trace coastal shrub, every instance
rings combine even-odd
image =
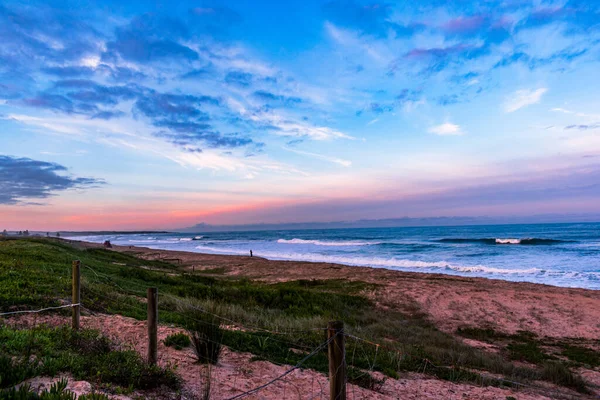
[[[191,343],[189,336],[183,333],[176,333],[168,336],[164,341],[164,343],[166,346],[175,348],[176,350],[180,350],[184,348],[189,347]]]

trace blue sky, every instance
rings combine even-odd
[[[306,1],[302,2],[235,1],[151,2],[0,2],[0,217],[12,229],[100,229],[174,228],[203,222],[225,224],[347,220],[366,218],[600,213],[600,79],[600,3],[593,1],[429,1],[413,2]]]

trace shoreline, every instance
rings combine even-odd
[[[441,275],[445,276],[472,279],[485,279],[516,283],[525,283],[570,289],[580,289],[596,291],[600,292],[600,287],[587,287],[583,285],[569,285],[562,281],[544,282],[534,277],[544,275],[554,271],[536,267],[523,267],[526,269],[505,269],[497,267],[491,267],[479,264],[473,265],[461,265],[440,261],[414,261],[415,264],[423,263],[427,266],[397,266],[366,261],[362,262],[341,261],[334,256],[326,256],[319,254],[317,259],[290,258],[274,256],[262,256],[260,252],[254,251],[254,258],[262,258],[269,261],[336,265],[358,268],[366,268],[375,270],[382,269],[401,273]],[[195,247],[201,251],[170,249],[158,247],[148,247],[139,243],[134,245],[118,244],[112,244],[113,247],[122,247],[145,248],[159,252],[176,252],[196,254],[207,256],[244,257],[248,258],[249,254],[240,252],[227,252],[223,251],[203,252],[201,247]],[[87,240],[75,239],[79,236],[63,237],[63,239],[93,243],[103,245],[99,242],[88,242]],[[588,274],[600,277],[600,273],[584,272],[573,272],[577,274]],[[534,270],[538,275],[528,276]],[[408,261],[403,259],[399,262]],[[188,239],[192,241],[196,239]]]
[[[591,289],[562,287],[530,282],[518,282],[482,277],[468,277],[439,273],[398,271],[388,269],[319,262],[278,260],[236,255],[211,254],[172,250],[162,250],[145,247],[113,245],[112,251],[128,252],[149,260],[160,259],[174,263],[187,272],[201,272],[222,277],[239,277],[273,283],[294,280],[323,280],[332,279],[352,281],[362,281],[373,285],[374,289],[363,294],[381,307],[409,313],[424,313],[441,330],[453,332],[462,327],[492,328],[507,333],[515,333],[521,330],[530,331],[542,337],[597,339],[600,335],[600,291]],[[83,248],[103,248],[102,244],[65,238],[61,239]]]

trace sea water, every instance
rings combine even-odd
[[[458,275],[540,283],[561,286],[600,289],[600,223],[582,223],[578,224],[533,224],[441,227],[364,228],[358,229],[288,230],[233,232],[146,234],[122,234],[73,237],[76,239],[95,242],[110,240],[113,244],[143,246],[156,249],[177,250],[216,254],[248,255],[251,249],[254,255],[274,260],[292,260],[335,263],[409,271]]]

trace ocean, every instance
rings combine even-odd
[[[366,266],[403,271],[425,272],[540,283],[559,286],[600,289],[600,223],[579,223],[575,224],[539,224],[433,227],[370,228],[352,229],[300,230],[281,230],[271,231],[149,234],[121,234],[72,237],[72,239],[99,242],[110,240],[112,244],[145,246],[151,248],[217,254],[248,255],[250,250],[257,256],[275,260],[294,260],[336,263],[359,266]]]

